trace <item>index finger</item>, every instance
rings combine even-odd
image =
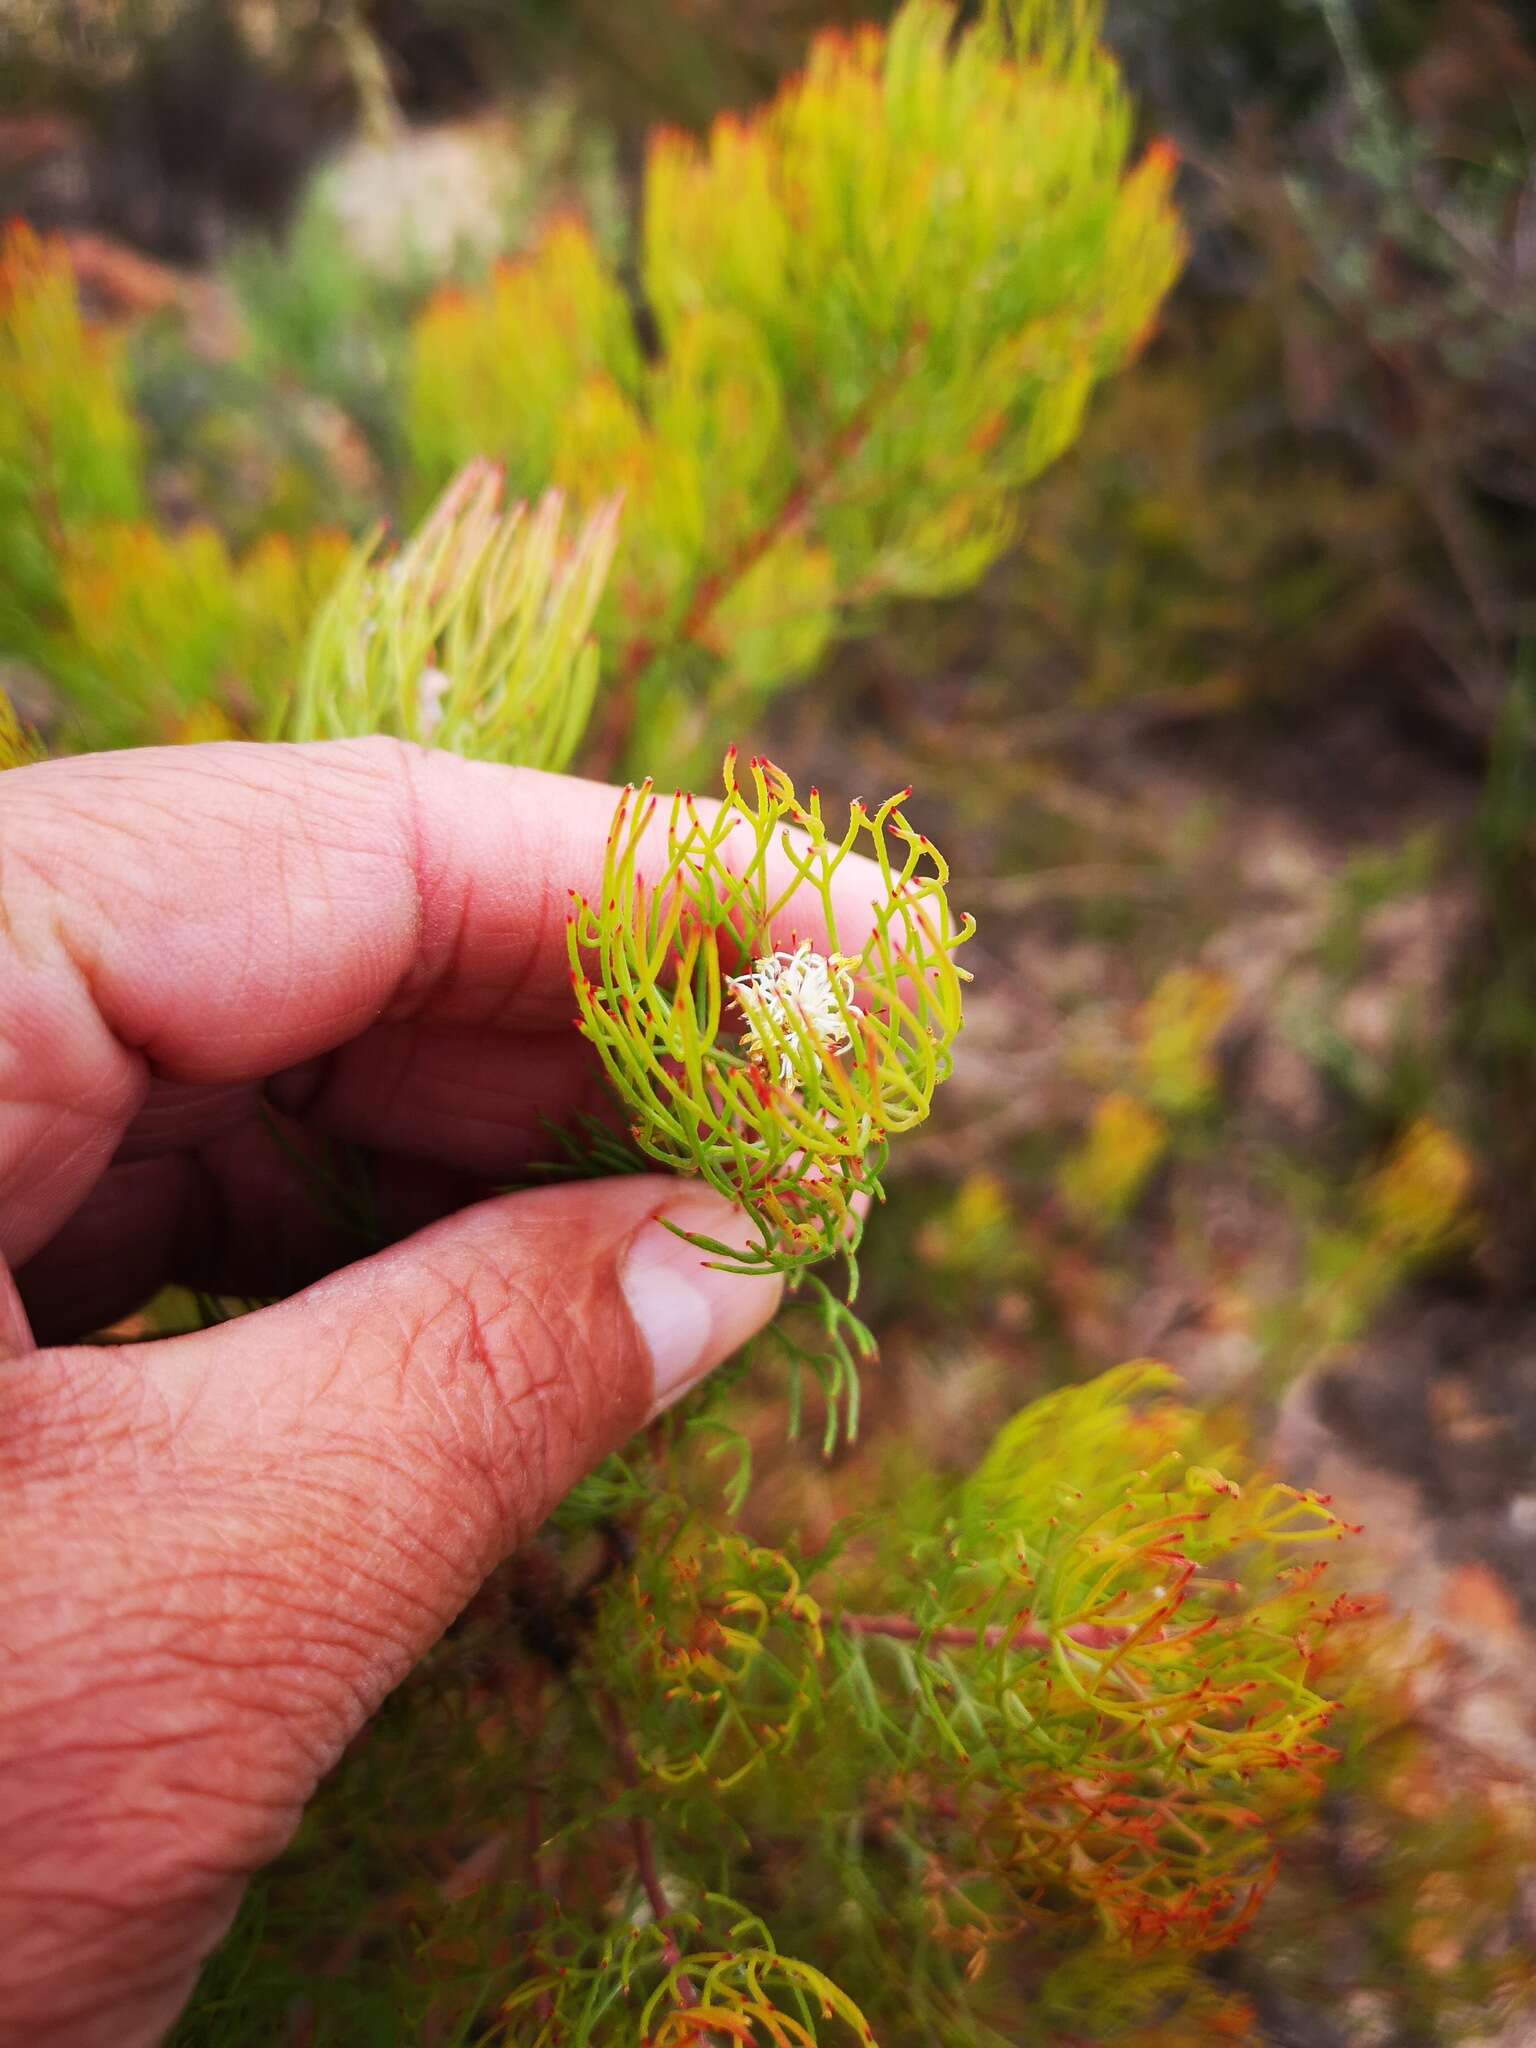
[[[191,1083],[256,1079],[338,1047],[375,1022],[414,1017],[494,1032],[550,1030],[572,1016],[565,940],[569,890],[597,891],[617,793],[606,786],[373,739],[288,746],[232,743],[88,757],[8,771],[0,782],[0,1249],[14,1260],[43,1241],[107,1158],[154,1074]],[[839,873],[838,921],[862,937],[876,893],[874,869],[851,861]],[[808,896],[803,925],[815,932],[815,903]],[[30,1227],[16,1228],[16,1205],[26,1203]]]

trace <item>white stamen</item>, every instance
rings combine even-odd
[[[429,738],[442,720],[444,699],[452,686],[450,676],[434,666],[427,666],[422,670],[417,687],[417,707],[418,727],[424,740]]]
[[[796,1062],[780,1041],[811,1041],[821,1055],[846,1053],[853,1044],[848,1021],[864,1014],[853,1001],[852,958],[840,955],[822,956],[804,941],[793,952],[777,951],[756,961],[751,974],[727,979],[748,1024],[744,1037],[749,1057],[765,1070],[776,1054],[780,1085],[790,1085],[796,1077]]]

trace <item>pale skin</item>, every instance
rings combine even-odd
[[[613,790],[369,740],[304,747],[208,746],[59,761],[0,775],[0,2024],[0,2042],[130,2048],[160,2040],[234,1911],[246,1876],[284,1846],[313,1787],[375,1707],[582,1472],[741,1345],[775,1310],[777,1282],[713,1272],[656,1219],[729,1239],[741,1220],[708,1191],[650,1174],[487,1197],[550,1147],[540,1124],[599,1104],[599,1077],[573,1020],[565,950],[566,891],[597,888]],[[209,1331],[109,1348],[80,1342],[171,1282],[283,1300]],[[324,1139],[368,1148],[387,1249],[365,1257],[292,1160]],[[867,919],[868,874],[848,867],[850,928]]]

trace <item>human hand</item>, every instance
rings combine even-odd
[[[233,1914],[245,1876],[283,1846],[319,1776],[501,1557],[532,1532],[576,1477],[756,1332],[777,1306],[777,1281],[716,1272],[656,1219],[744,1243],[739,1217],[703,1188],[652,1174],[479,1200],[549,1148],[541,1129],[601,1100],[595,1060],[573,1029],[565,945],[566,888],[595,885],[614,795],[599,786],[373,741],[154,750],[45,764],[0,776],[0,1907],[0,2040],[127,2048],[159,2038]],[[290,1297],[235,1322],[175,1339],[112,1347],[74,1344],[174,1280],[220,1293]],[[367,1146],[387,1249],[362,1260],[295,1162],[326,1138]]]

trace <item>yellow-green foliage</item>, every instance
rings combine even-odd
[[[1210,970],[1184,967],[1171,970],[1160,979],[1143,1004],[1137,1018],[1137,1065],[1139,1081],[1154,1108],[1171,1115],[1187,1115],[1204,1107],[1215,1092],[1218,1077],[1213,1048],[1233,1009],[1236,994],[1229,979]]]
[[[820,38],[804,73],[759,117],[718,121],[706,144],[664,133],[652,145],[645,179],[642,285],[661,337],[655,360],[643,361],[622,293],[582,227],[561,220],[526,261],[478,293],[455,293],[427,311],[414,337],[409,433],[420,492],[436,490],[467,457],[492,452],[525,494],[552,482],[589,499],[621,489],[628,505],[604,636],[638,749],[674,755],[698,736],[705,716],[740,718],[772,687],[808,671],[831,638],[882,597],[953,590],[971,583],[1009,539],[1012,495],[1072,440],[1093,384],[1125,358],[1152,316],[1179,257],[1163,151],[1127,170],[1131,118],[1111,63],[1092,41],[1092,10],[998,9],[964,35],[941,0],[908,0],[889,30]]]
[[[119,344],[111,335],[88,329],[81,317],[71,270],[63,251],[16,222],[0,242],[0,647],[34,652],[37,632],[57,601],[57,556],[73,534],[99,521],[136,519],[142,504],[139,432],[126,404]]]
[[[1177,1383],[1165,1369],[1142,1361],[1034,1403],[1001,1431],[979,1469],[959,1486],[938,1529],[907,1558],[908,1592],[895,1555],[868,1592],[897,1611],[827,1616],[893,1698],[909,1695],[917,1727],[899,1737],[887,1719],[869,1721],[890,1763],[882,1797],[904,1834],[925,1846],[958,1941],[969,1927],[987,1949],[1021,1937],[1070,1951],[1097,1916],[1106,1978],[1143,1953],[1221,1946],[1247,1925],[1274,1876],[1275,1834],[1316,1789],[1316,1769],[1333,1755],[1320,1738],[1333,1710],[1312,1677],[1327,1631],[1357,1608],[1319,1593],[1317,1552],[1348,1533],[1324,1500],[1257,1474],[1238,1442],[1176,1397]]]
[[[984,1169],[969,1173],[947,1199],[931,1208],[916,1233],[914,1248],[924,1269],[924,1282],[939,1292],[946,1306],[974,1305],[979,1293],[990,1296],[1018,1281],[1027,1265],[1028,1253],[1019,1216],[1010,1200],[1008,1186],[998,1173]]]
[[[1059,1178],[1061,1195],[1073,1217],[1090,1228],[1102,1228],[1120,1222],[1130,1212],[1167,1149],[1170,1136],[1165,1122],[1135,1096],[1118,1089],[1096,1103],[1084,1142],[1064,1161]]]
[[[650,1547],[658,1569],[631,1575],[603,1608],[594,1649],[598,1663],[613,1674],[614,1697],[626,1711],[645,1715],[650,1733],[636,1754],[639,1767],[670,1786],[700,1779],[718,1792],[732,1789],[792,1743],[815,1698],[815,1669],[825,1650],[818,1604],[804,1592],[791,1559],[684,1512],[652,1527]]]
[[[31,733],[24,726],[9,698],[0,690],[0,770],[24,765],[42,757],[42,750]]]
[[[110,746],[261,730],[287,685],[310,618],[347,557],[343,539],[319,530],[296,541],[271,536],[236,559],[213,526],[198,524],[173,535],[146,518],[141,434],[127,404],[121,349],[115,338],[84,323],[66,253],[16,225],[0,247],[0,652],[19,652],[46,672],[67,700],[62,743]]]
[[[613,554],[617,506],[600,506],[571,540],[562,537],[563,500],[549,491],[533,513],[521,502],[502,509],[502,478],[492,463],[467,465],[409,543],[391,558],[381,558],[376,538],[356,551],[314,624],[279,734],[297,740],[381,733],[445,747],[465,755],[554,770],[566,768],[585,730],[597,683],[597,652],[589,630]]]
[[[1292,1311],[1282,1325],[1282,1348],[1292,1354],[1285,1361],[1293,1370],[1359,1338],[1391,1292],[1418,1269],[1444,1257],[1469,1240],[1472,1223],[1473,1162],[1458,1139],[1430,1118],[1421,1116],[1398,1137],[1381,1166],[1355,1189],[1346,1214],[1335,1226],[1317,1231],[1308,1245],[1306,1279]]]
[[[1135,1013],[1131,1054],[1116,1061],[1124,1070],[1124,1083],[1096,1101],[1084,1138],[1062,1163],[1057,1184],[1066,1208],[1076,1221],[1090,1229],[1109,1228],[1128,1217],[1174,1142],[1179,1122],[1207,1110],[1219,1082],[1214,1047],[1236,1001],[1229,979],[1206,969],[1179,967],[1164,974]]]
[[[707,2043],[765,2044],[765,2048],[877,2048],[876,2039],[859,2007],[822,1970],[776,1950],[768,1926],[754,1915],[739,1913],[730,1900],[712,1898],[714,1927],[707,1930],[696,1914],[676,1914],[663,1924],[633,1924],[600,1945],[573,1968],[562,1963],[534,1977],[506,2001],[513,2018],[510,2039],[523,2048],[564,2048],[573,2040],[587,2044],[640,2042],[642,2048],[700,2048]],[[699,1941],[711,1932],[729,1941],[725,1949],[680,1948],[675,1935]]]
[[[1367,1182],[1360,1199],[1361,1218],[1372,1239],[1406,1263],[1434,1256],[1465,1235],[1469,1226],[1474,1167],[1467,1151],[1451,1133],[1426,1116],[1419,1118],[1401,1135],[1384,1164]]]
[[[309,622],[348,557],[345,538],[320,531],[297,543],[273,535],[236,559],[214,528],[199,524],[173,537],[146,523],[89,527],[73,538],[59,562],[61,619],[43,643],[50,668],[66,689],[82,738],[97,747],[218,736],[265,728],[284,699]]]
[[[552,221],[531,253],[478,289],[445,293],[421,314],[410,342],[407,500],[421,507],[472,459],[504,464],[509,502],[561,489],[584,511],[623,496],[616,570],[596,623],[607,701],[593,745],[601,767],[623,754],[688,773],[701,743],[753,716],[767,693],[810,672],[836,633],[858,627],[882,598],[956,590],[974,581],[1010,538],[1014,494],[1073,439],[1093,384],[1122,361],[1150,320],[1179,258],[1165,150],[1129,166],[1131,116],[1086,4],[997,5],[964,34],[945,0],[907,0],[889,29],[819,39],[803,75],[751,120],[721,120],[704,143],[668,132],[654,139],[644,179],[641,289],[658,330],[654,352],[643,346],[629,297],[591,230],[572,216]],[[293,667],[335,554],[324,540],[256,629],[246,595],[280,572],[273,556],[232,563],[211,533],[172,536],[145,525],[141,452],[115,345],[83,327],[64,256],[19,233],[6,245],[0,291],[0,641],[39,663],[72,701],[71,744],[162,739],[185,719],[270,732],[284,669]],[[309,704],[305,730],[352,730],[374,697]],[[432,736],[484,750],[485,734],[468,715]],[[583,693],[573,693],[559,752],[575,745]]]
[[[532,259],[502,267],[478,293],[455,287],[439,295],[416,323],[409,419],[418,490],[435,493],[470,456],[492,453],[504,463],[512,495],[535,496],[550,480],[566,414],[588,377],[604,372],[629,389],[639,385],[640,358],[627,300],[587,228],[570,216],[549,225]]]

